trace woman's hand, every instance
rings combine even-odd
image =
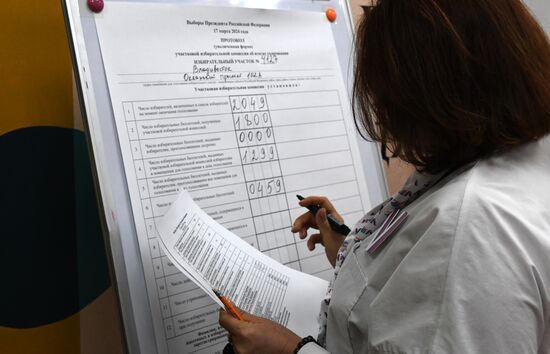
[[[311,251],[315,249],[315,245],[319,243],[325,247],[326,256],[334,268],[335,265],[337,253],[343,242],[347,237],[332,230],[328,221],[326,215],[330,214],[339,221],[343,222],[343,220],[329,200],[325,197],[312,196],[304,199],[299,202],[300,205],[306,207],[312,205],[318,205],[321,207],[315,216],[310,212],[304,213],[294,221],[292,228],[292,232],[299,233],[299,237],[303,239],[307,237],[307,229],[312,228],[319,230],[319,233],[311,235],[307,242],[308,249]]]
[[[230,338],[234,351],[238,354],[255,354],[259,353],[266,354],[292,354],[301,339],[294,333],[288,329],[272,321],[266,319],[242,312],[244,321],[238,320],[224,310],[220,310],[219,315],[219,324],[229,332]]]

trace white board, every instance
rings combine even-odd
[[[251,233],[243,231],[242,237],[287,265],[328,278],[331,270],[320,268],[321,253],[314,258],[302,254],[301,245],[286,234],[279,235],[276,230],[288,229],[291,219],[300,213],[300,209],[292,206],[292,195],[298,192],[330,194],[334,199],[340,191],[349,195],[336,203],[339,208],[350,212],[348,223],[352,223],[371,207],[388,195],[376,144],[362,142],[354,135],[345,83],[350,84],[352,29],[347,4],[342,1],[217,1],[208,3],[213,13],[224,14],[223,6],[287,10],[288,24],[297,34],[295,51],[306,59],[308,44],[315,53],[313,42],[301,41],[302,37],[321,38],[317,47],[331,50],[316,61],[328,67],[316,68],[312,58],[312,75],[320,80],[319,86],[331,89],[314,91],[315,84],[303,83],[303,90],[273,87],[291,82],[265,69],[261,81],[269,81],[273,90],[258,88],[246,94],[191,94],[183,88],[173,90],[164,84],[179,80],[158,78],[156,64],[167,70],[161,75],[173,73],[169,62],[154,56],[160,50],[138,51],[145,69],[136,71],[131,58],[133,48],[149,48],[158,44],[155,38],[147,38],[155,29],[140,32],[140,38],[132,38],[132,31],[121,33],[133,24],[131,16],[123,27],[116,27],[116,16],[111,26],[104,26],[100,45],[97,24],[107,20],[117,6],[130,12],[144,6],[151,10],[132,13],[139,25],[168,26],[170,15],[161,9],[172,8],[182,18],[196,10],[199,17],[211,16],[204,8],[188,7],[201,2],[185,1],[159,2],[134,1],[118,3],[106,1],[104,13],[92,14],[82,1],[67,0],[65,10],[73,47],[76,70],[105,218],[107,237],[129,350],[133,353],[218,352],[224,339],[211,314],[204,311],[209,305],[200,292],[191,288],[166,260],[155,241],[154,221],[170,203],[179,188],[189,189],[207,211],[219,216],[224,212],[228,226],[243,222],[230,219],[229,215],[240,215],[232,209],[251,209],[250,225],[257,228]],[[172,107],[185,106],[192,101],[194,107],[216,106],[217,112],[207,109],[206,113],[230,117],[217,123],[221,129],[231,122],[233,132],[221,140],[230,141],[229,135],[236,137],[235,153],[241,155],[231,174],[229,168],[210,176],[213,180],[225,174],[243,186],[232,190],[225,184],[201,188],[188,171],[153,172],[154,165],[161,165],[165,155],[150,155],[144,150],[160,151],[162,143],[179,141],[179,135],[159,136],[145,112],[162,116],[162,121],[180,125],[180,120],[188,116],[185,112],[176,115],[158,108],[166,101]],[[276,141],[269,141],[266,146],[275,146],[274,161],[261,162],[270,165],[267,170],[242,160],[244,154],[253,152],[252,142],[238,142],[238,134],[250,131],[238,126],[240,114],[257,112],[269,118],[254,129],[266,133],[275,132]],[[318,159],[313,149],[309,154],[305,144],[291,145],[303,136],[324,139],[331,160],[340,161],[341,166],[328,164],[326,171],[301,171],[301,165],[313,162],[288,163],[294,157]],[[257,99],[269,104],[269,108],[243,112],[227,103],[236,98],[248,100],[248,104]],[[335,8],[339,16],[336,23],[316,26],[329,6]],[[268,190],[267,179],[273,179],[273,186],[283,187],[278,195],[255,195],[259,189]],[[259,211],[267,204],[285,208],[271,212],[267,221]],[[311,129],[290,126],[301,119],[313,119]],[[281,247],[268,247],[275,238],[295,253],[280,252]],[[282,22],[285,17],[273,10],[265,21]],[[220,144],[217,149],[231,158],[231,146]],[[201,38],[188,38],[188,46],[200,47]],[[274,169],[277,173],[252,180],[246,177],[265,173]],[[151,91],[143,88],[162,84],[165,88]],[[246,22],[235,10],[234,22]],[[243,196],[242,206],[234,200],[239,193]],[[340,136],[329,141],[326,131]],[[331,81],[330,76],[343,77],[342,82]],[[293,42],[292,32],[282,37]],[[312,25],[300,27],[301,22],[307,23],[310,17]],[[347,149],[335,149],[343,141]],[[233,197],[224,195],[222,190],[233,192]],[[167,178],[173,180],[174,186],[171,191]],[[315,29],[316,34],[308,35],[308,28]],[[207,146],[192,156],[198,158]],[[221,208],[224,203],[231,203],[231,208]],[[239,173],[244,176],[244,181],[237,181]],[[196,26],[200,20],[186,22]],[[199,107],[193,115],[202,115]],[[316,175],[326,183],[317,183]],[[271,239],[265,239],[265,232],[269,232]],[[124,11],[117,15],[123,21]],[[334,68],[341,72],[334,76]],[[354,176],[348,182],[344,177]],[[246,230],[246,226],[234,230]]]

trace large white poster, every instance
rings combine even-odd
[[[179,272],[159,248],[155,223],[165,212],[181,189],[187,189],[197,204],[215,220],[256,248],[278,261],[303,272],[327,279],[333,272],[321,246],[312,252],[289,230],[293,219],[305,211],[297,205],[296,194],[329,196],[349,224],[355,222],[370,206],[356,141],[356,136],[330,25],[323,13],[235,8],[203,7],[161,3],[143,4],[109,2],[96,22],[126,173],[158,346],[160,353],[219,353],[226,340],[224,331],[217,324],[217,305],[201,290]]]

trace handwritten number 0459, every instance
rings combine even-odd
[[[280,193],[282,190],[282,182],[280,178],[276,178],[274,179],[265,180],[257,181],[253,182],[248,185],[248,190],[250,197],[260,197],[267,196]]]

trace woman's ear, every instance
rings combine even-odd
[[[381,157],[389,166],[389,158],[387,154],[387,145],[384,143],[381,144],[381,149],[380,154],[381,152]]]
[[[377,5],[378,1],[379,0],[367,0],[365,5],[361,5],[361,9],[362,8],[365,15],[368,15],[370,11],[371,11],[373,7]]]
[[[361,7],[363,10],[364,15],[368,15],[372,7],[372,5],[361,5]]]

